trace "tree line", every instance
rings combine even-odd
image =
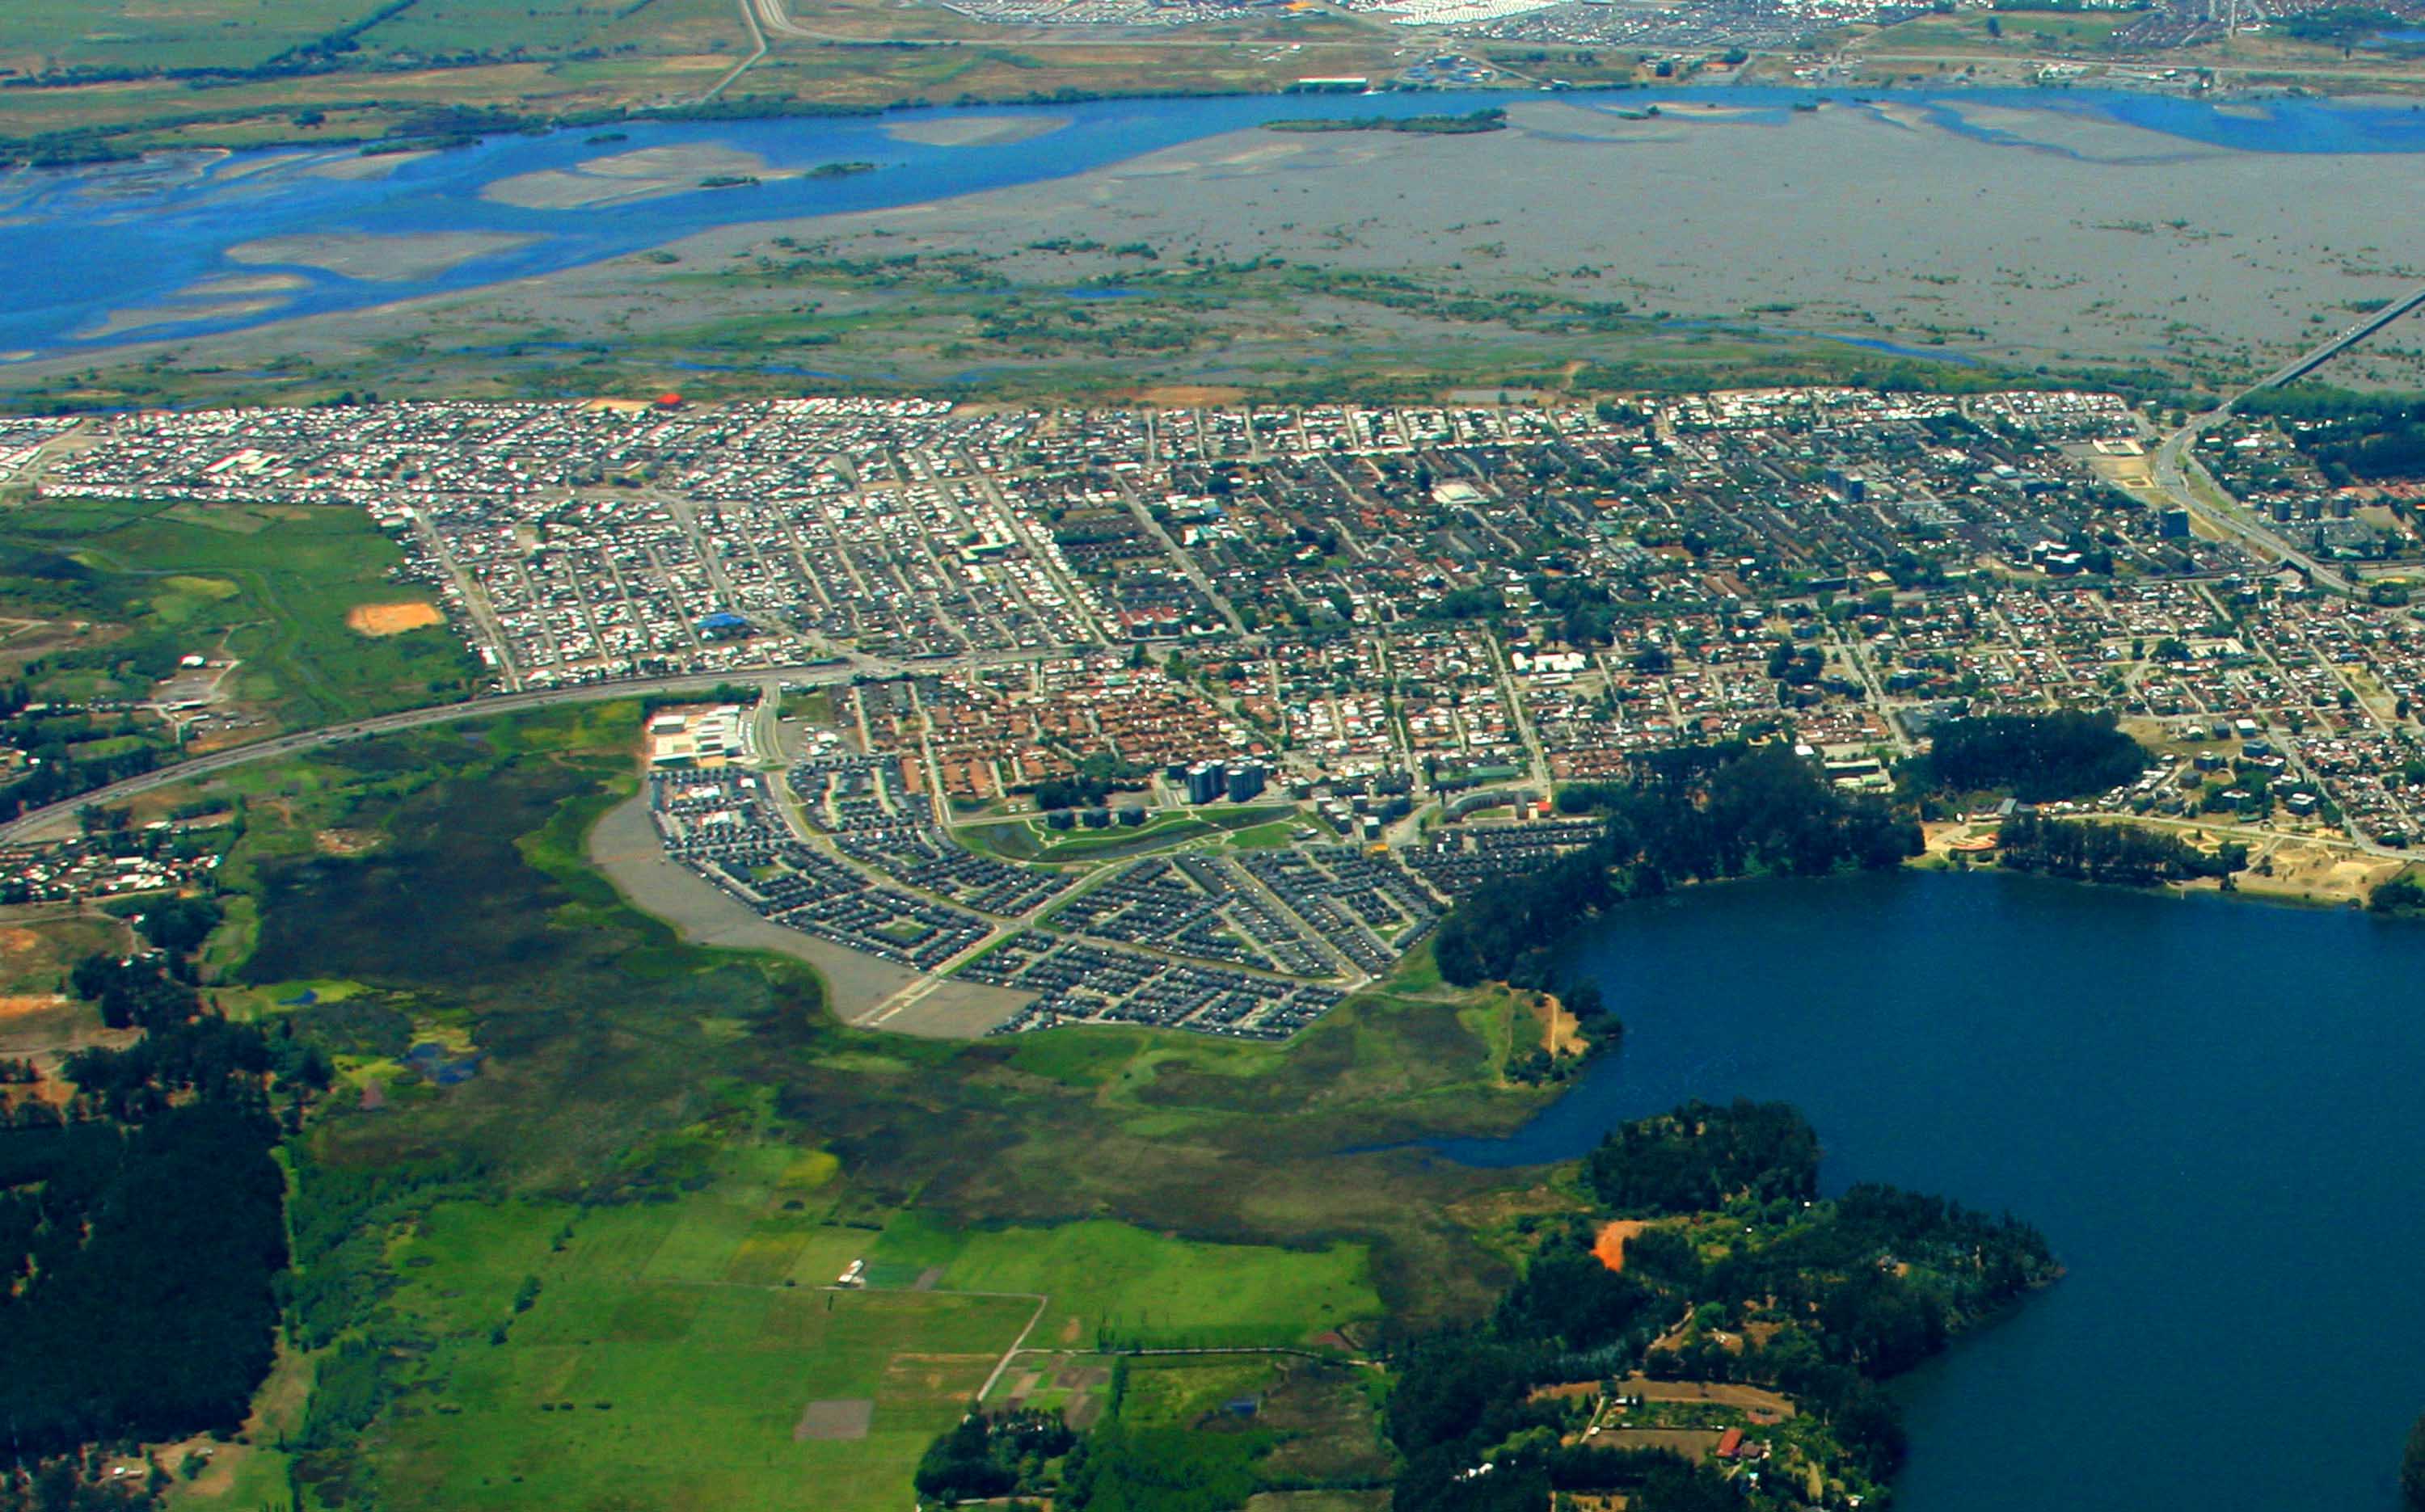
[[[2004,821],[1999,830],[1999,864],[2011,869],[2074,880],[2143,886],[2209,877],[2228,880],[2247,865],[2246,846],[2226,841],[2211,855],[2174,836],[2131,825],[2048,819],[2034,814],[2017,814]]]
[[[0,1411],[19,1454],[66,1455],[102,1439],[164,1440],[238,1427],[272,1360],[279,1304],[275,1280],[287,1262],[283,1174],[271,1154],[281,1134],[271,1098],[288,1091],[295,1119],[305,1089],[329,1085],[327,1059],[291,1037],[217,1016],[191,984],[191,956],[219,919],[215,902],[166,899],[151,904],[137,927],[158,949],[139,958],[89,957],[72,972],[70,985],[114,1027],[142,1031],[133,1045],[88,1047],[66,1058],[61,1074],[77,1090],[64,1111],[39,1100],[13,1106],[0,1138]]]

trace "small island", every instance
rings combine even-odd
[[[1460,115],[1437,114],[1396,118],[1379,116],[1287,119],[1265,122],[1267,130],[1299,133],[1386,132],[1419,135],[1451,135],[1488,133],[1506,129],[1505,109],[1489,107]]]

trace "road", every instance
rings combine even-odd
[[[497,694],[455,704],[402,711],[275,737],[203,755],[32,811],[0,826],[0,845],[58,837],[73,832],[77,811],[88,804],[111,804],[267,758],[290,756],[330,745],[438,724],[579,703],[701,690],[737,682],[782,683],[796,686],[834,686],[862,676],[891,677],[940,669],[945,663],[909,663],[859,655],[837,663],[790,665],[628,679]],[[1068,653],[1058,646],[1045,650],[983,654],[954,659],[952,665],[1047,660]]]
[[[2192,418],[2162,439],[2156,453],[2152,480],[2170,501],[2226,537],[2240,541],[2264,558],[2277,559],[2303,570],[2316,584],[2345,593],[2353,591],[2349,580],[2274,533],[2243,510],[2212,503],[2191,484],[2192,470],[2204,479],[2204,470],[2188,453],[2202,430],[2228,414],[2230,401],[2214,410]],[[2224,492],[2208,477],[2207,485],[2219,498]]]
[[[753,7],[753,0],[739,0],[740,8],[753,42],[753,51],[700,95],[697,103],[703,103],[715,100],[732,83],[765,56],[768,51],[766,37],[761,27],[758,7]],[[758,5],[776,16],[780,14],[779,0],[758,0]]]

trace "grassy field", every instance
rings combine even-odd
[[[0,613],[85,629],[53,634],[26,651],[42,668],[36,694],[85,699],[140,699],[189,652],[240,662],[223,689],[234,706],[286,727],[322,724],[458,695],[470,688],[474,667],[451,632],[441,626],[377,639],[349,629],[345,613],[357,606],[427,597],[425,591],[387,581],[402,555],[358,509],[290,507],[272,510],[59,500],[13,508],[0,522]]]
[[[795,1284],[750,1263],[764,1221],[740,1228],[726,1212],[751,1186],[744,1180],[676,1203],[579,1210],[563,1204],[445,1204],[431,1211],[397,1252],[406,1281],[390,1305],[436,1345],[421,1368],[436,1410],[402,1418],[377,1456],[378,1484],[389,1504],[460,1507],[662,1506],[791,1507],[813,1486],[820,1504],[843,1509],[899,1505],[908,1471],[931,1436],[955,1420],[1035,1311],[1026,1299],[912,1292],[841,1292]],[[827,1440],[797,1433],[812,1401],[868,1403],[864,1435]],[[535,1302],[517,1313],[514,1298],[525,1277],[538,1281]]]
[[[373,1425],[297,1461],[316,1504],[341,1492],[391,1507],[797,1505],[898,1506],[911,1462],[1035,1319],[1031,1348],[1084,1354],[1120,1344],[1297,1345],[1342,1329],[1358,1343],[1476,1313],[1509,1272],[1494,1226],[1538,1187],[1531,1175],[1443,1169],[1402,1154],[1349,1154],[1422,1130],[1503,1131],[1545,1101],[1498,1082],[1513,1005],[1428,996],[1420,978],[1350,1004],[1284,1049],[1117,1029],[951,1044],[843,1029],[823,1011],[818,982],[795,962],[691,948],[625,904],[581,859],[586,825],[631,785],[635,704],[603,704],[531,718],[474,722],[245,769],[203,785],[249,816],[225,881],[252,902],[252,949],[229,995],[241,1011],[283,1014],[339,1051],[345,1090],[297,1155],[329,1172],[390,1171],[469,1160],[426,1199],[381,1210],[348,1337],[386,1340]],[[441,1090],[402,1074],[395,1057],[420,1038],[485,1055],[472,1080]],[[811,1402],[866,1403],[865,1438],[795,1437]],[[870,1290],[827,1290],[854,1259],[869,1262]],[[262,1470],[202,1483],[255,1487]]]

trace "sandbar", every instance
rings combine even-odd
[[[299,275],[274,273],[252,275],[231,275],[209,278],[185,285],[177,294],[181,299],[202,298],[221,298],[293,292],[309,286],[311,280]]]
[[[112,310],[104,318],[73,331],[72,338],[79,341],[104,340],[152,326],[242,319],[276,310],[287,302],[281,298],[255,299],[139,307]]]
[[[524,209],[555,210],[581,209],[685,191],[699,187],[700,179],[711,176],[788,177],[769,170],[764,159],[757,153],[709,144],[643,149],[590,159],[570,169],[540,169],[496,181],[481,189],[482,199]]]
[[[1029,140],[1064,129],[1070,123],[1067,117],[1020,116],[963,116],[941,119],[911,119],[888,122],[884,129],[894,139],[928,146],[956,147],[1009,145]]]
[[[378,153],[354,153],[315,164],[302,170],[312,176],[341,181],[368,181],[388,177],[406,165],[434,155],[426,150]]]
[[[469,261],[523,246],[538,238],[526,234],[475,231],[437,231],[398,233],[346,232],[265,237],[230,247],[225,255],[233,262],[249,265],[283,263],[315,267],[352,279],[374,281],[408,281],[434,276]]]

